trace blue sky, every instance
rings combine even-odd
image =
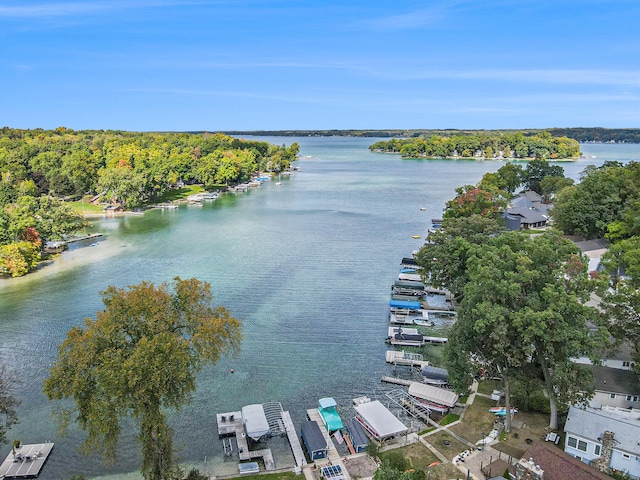
[[[367,129],[404,128],[532,128],[592,126],[613,127],[640,127],[640,3],[636,0],[528,1],[524,0],[380,1],[169,0],[61,1],[0,0],[0,124],[16,128],[48,128],[148,130]]]

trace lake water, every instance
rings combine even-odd
[[[265,141],[280,144],[296,141],[301,145],[300,171],[243,194],[226,194],[201,208],[184,205],[173,211],[153,210],[136,215],[94,221],[93,231],[105,233],[96,246],[77,246],[38,272],[19,279],[0,280],[0,359],[20,377],[16,392],[22,401],[19,413],[21,422],[9,432],[8,440],[19,439],[24,443],[55,442],[56,446],[40,478],[61,479],[73,475],[121,477],[139,467],[138,449],[131,424],[124,428],[117,465],[105,467],[97,456],[83,457],[76,451],[84,435],[75,427],[63,438],[51,417],[52,407],[41,392],[43,381],[69,328],[102,308],[99,293],[111,285],[122,287],[146,280],[159,284],[178,276],[211,282],[216,302],[226,306],[243,321],[245,338],[238,358],[226,358],[201,373],[193,403],[170,417],[182,461],[214,474],[236,473],[236,462],[225,458],[216,431],[215,414],[237,410],[250,403],[281,402],[298,426],[320,397],[333,396],[345,418],[353,417],[352,398],[363,395],[380,398],[390,388],[379,381],[388,370],[384,359],[390,285],[396,277],[401,259],[422,245],[413,235],[426,235],[432,217],[440,217],[445,202],[453,197],[458,186],[477,183],[484,173],[497,170],[503,163],[491,161],[402,160],[399,156],[369,153],[367,146],[379,139],[263,137]],[[582,145],[583,154],[595,157],[562,164],[568,177],[577,178],[585,166],[611,160],[624,162],[640,159],[640,145],[587,145]],[[278,468],[294,465],[285,440],[272,442]],[[11,448],[5,444],[0,450],[2,460]]]

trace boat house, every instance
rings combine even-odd
[[[368,435],[378,442],[384,441],[400,435],[406,435],[408,428],[396,417],[379,401],[375,400],[370,402],[363,403],[354,407],[356,411],[356,419],[364,428]]]
[[[328,447],[327,442],[318,425],[315,421],[306,421],[302,424],[301,431],[301,436],[309,455],[311,461],[327,457],[328,453]]]
[[[368,438],[365,433],[362,426],[357,421],[353,420],[349,420],[345,422],[345,426],[353,447],[356,453],[360,453],[366,451],[369,442]]]

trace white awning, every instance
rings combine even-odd
[[[378,439],[383,440],[399,434],[404,434],[408,431],[407,427],[386,408],[383,404],[376,400],[358,405],[354,407],[357,413],[359,419],[364,425],[366,429]]]
[[[421,383],[413,382],[409,387],[409,393],[411,396],[419,398],[452,408],[457,403],[459,396],[452,391]]]

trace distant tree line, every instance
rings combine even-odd
[[[155,200],[181,182],[188,184],[200,183],[209,188],[245,182],[257,171],[279,172],[289,169],[292,161],[297,158],[299,147],[295,141],[290,147],[273,145],[262,141],[246,141],[222,134],[146,133],[103,130],[75,131],[61,127],[54,130],[22,130],[5,127],[0,130],[0,274],[19,276],[36,267],[45,241],[60,240],[81,227],[83,221],[64,200],[99,194],[102,202],[121,204],[126,209],[135,209]]]
[[[362,137],[383,137],[406,138],[440,136],[445,137],[482,134],[489,135],[520,133],[525,136],[535,136],[546,130],[554,137],[564,136],[582,142],[599,142],[640,143],[640,129],[636,128],[620,129],[614,129],[595,127],[580,127],[576,128],[521,129],[489,130],[426,129],[393,129],[371,130],[282,130],[240,131],[229,131],[224,133],[232,135],[277,136],[339,136]]]
[[[548,131],[532,136],[526,136],[519,132],[517,133],[483,134],[472,134],[448,136],[417,137],[376,142],[369,147],[372,151],[392,153],[398,153],[406,157],[431,157],[440,158],[461,157],[466,158],[481,157],[486,159],[501,158],[517,158],[558,159],[575,158],[580,155],[580,146],[577,141],[566,137],[553,137]]]

